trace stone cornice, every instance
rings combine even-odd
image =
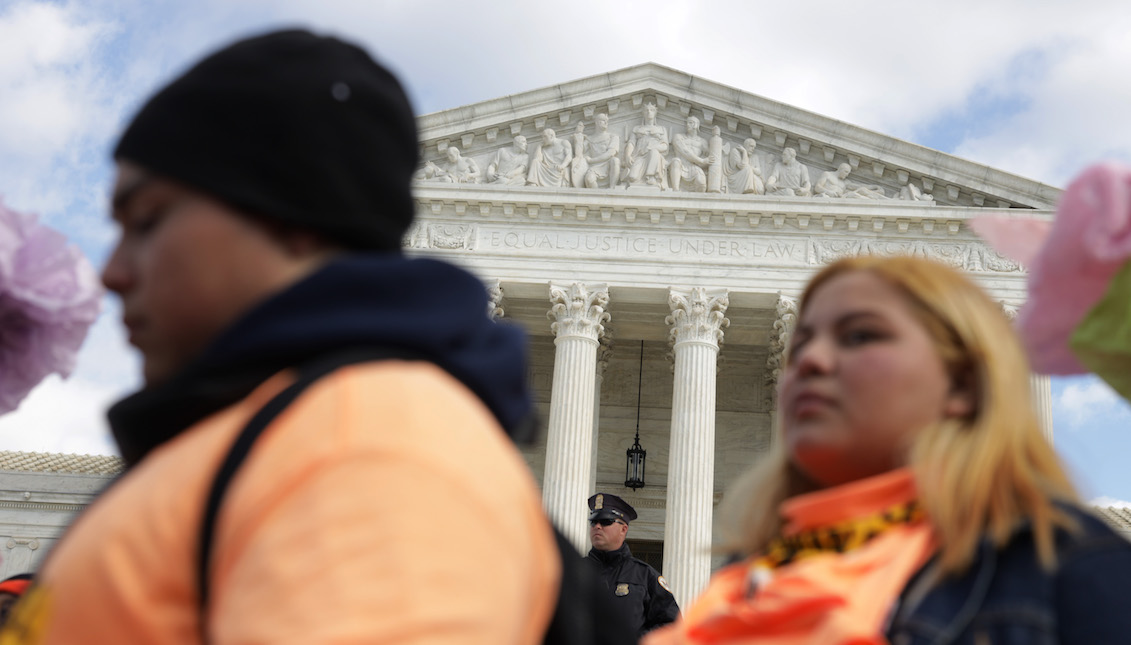
[[[886,233],[890,232],[932,234],[937,231],[978,240],[965,224],[971,218],[984,215],[1052,219],[1053,211],[953,207],[921,204],[916,202],[837,199],[784,198],[743,195],[710,195],[687,193],[644,193],[613,189],[562,190],[555,191],[537,187],[519,187],[502,190],[493,186],[467,185],[416,184],[414,191],[420,219],[450,216],[482,221],[497,218],[527,222],[561,223],[566,222],[668,225],[721,228],[763,228],[770,230],[789,227],[798,230]]]
[[[85,509],[88,506],[84,504],[66,504],[39,502],[22,502],[0,501],[0,509],[36,511],[59,513],[76,513]]]
[[[103,476],[109,477],[119,475],[124,470],[124,463],[121,458],[112,456],[12,451],[0,451],[0,471],[39,473],[45,472]]]
[[[802,148],[814,147],[825,149],[825,155],[847,155],[853,166],[879,164],[898,168],[912,179],[926,178],[939,190],[956,190],[984,198],[992,196],[1036,208],[1053,208],[1060,194],[1060,189],[937,151],[652,63],[646,64],[417,117],[422,142],[429,144],[439,140],[461,141],[466,148],[478,137],[494,142],[500,130],[515,132],[540,130],[539,125],[569,124],[580,118],[591,118],[595,111],[609,112],[638,109],[645,95],[655,97],[657,103],[670,103],[719,116],[718,122],[732,132],[744,131],[759,136],[769,132],[796,139]]]

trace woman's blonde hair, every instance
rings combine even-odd
[[[988,536],[998,547],[1003,546],[1023,519],[1030,522],[1042,566],[1055,566],[1054,532],[1057,527],[1072,529],[1075,523],[1053,501],[1076,502],[1077,496],[1050,443],[1043,436],[1032,406],[1027,358],[1004,313],[979,287],[955,270],[932,261],[910,257],[861,256],[839,260],[820,271],[808,284],[798,306],[802,315],[816,290],[831,279],[850,272],[865,271],[891,285],[905,296],[913,313],[930,335],[956,387],[967,388],[974,398],[974,410],[968,417],[942,420],[917,435],[908,458],[922,504],[940,540],[940,574],[958,574],[970,566],[981,537]],[[782,529],[778,508],[783,499],[812,490],[813,486],[790,462],[779,437],[775,437],[770,454],[737,481],[719,508],[723,550],[746,555],[759,553]]]

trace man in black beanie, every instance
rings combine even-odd
[[[127,127],[114,153],[118,169],[112,209],[121,234],[102,278],[121,299],[124,325],[143,359],[145,387],[110,409],[111,427],[128,469],[72,527],[51,554],[2,635],[4,642],[133,644],[163,642],[261,643],[380,642],[540,643],[556,601],[561,561],[533,479],[507,436],[522,438],[529,431],[532,407],[525,383],[525,343],[520,331],[488,321],[485,289],[474,276],[443,262],[402,257],[399,248],[414,211],[409,184],[418,156],[413,111],[397,79],[356,45],[302,31],[283,31],[237,42],[203,60],[154,96]]]

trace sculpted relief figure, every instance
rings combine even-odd
[[[901,188],[897,199],[903,200],[916,201],[934,201],[933,195],[923,192],[920,188],[909,182]]]
[[[488,165],[486,172],[486,179],[490,184],[525,185],[529,162],[529,156],[527,152],[527,139],[521,135],[516,135],[513,140],[512,148],[503,148],[497,151]]]
[[[573,159],[570,168],[570,178],[574,187],[579,188],[583,187],[584,183],[584,176],[589,167],[584,155],[586,136],[584,133],[584,123],[580,121],[576,125],[574,134],[572,137],[572,149]]]
[[[527,184],[545,187],[560,187],[569,185],[569,168],[573,155],[570,142],[557,137],[554,130],[547,128],[542,133],[542,141],[535,149],[531,156],[529,173],[527,179]]]
[[[736,146],[731,149],[725,160],[724,169],[727,179],[727,189],[730,194],[752,194],[761,195],[765,193],[765,186],[763,181],[761,164],[755,152],[757,144],[753,138],[746,138],[741,146]]]
[[[835,171],[827,171],[822,174],[814,188],[814,196],[840,198],[888,199],[882,187],[875,185],[868,186],[851,184],[846,180],[851,171],[851,165],[843,162]]]
[[[417,178],[428,181],[436,181],[450,183],[477,183],[480,177],[480,170],[477,163],[472,159],[462,157],[459,149],[454,146],[448,146],[445,153],[449,162],[445,166],[440,166],[432,162],[427,162],[423,168],[415,174]]]
[[[621,173],[621,163],[620,159],[621,145],[620,137],[610,132],[608,114],[598,113],[594,121],[596,132],[591,136],[581,135],[581,139],[575,144],[575,170],[572,183],[576,187],[596,188],[617,186]],[[580,177],[576,169],[581,169]]]
[[[439,177],[444,171],[438,165],[431,161],[427,161],[424,166],[415,172],[413,176],[414,179],[424,181],[435,180],[440,181]]]
[[[796,150],[792,148],[785,148],[782,153],[781,160],[775,165],[771,174],[766,183],[767,194],[783,196],[810,196],[812,188],[807,167],[796,160]]]
[[[662,190],[667,188],[666,163],[664,155],[669,149],[669,141],[667,131],[657,123],[658,108],[649,102],[644,108],[645,115],[643,124],[634,127],[625,149],[626,182],[630,185],[641,185],[660,186]]]
[[[682,189],[694,192],[705,192],[707,183],[707,170],[710,165],[717,162],[716,158],[710,155],[708,141],[699,135],[700,120],[692,115],[686,119],[686,134],[675,134],[673,142],[675,154],[670,164],[670,186],[672,190],[680,190],[685,181],[689,184]]]

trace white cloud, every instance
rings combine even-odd
[[[1102,24],[1094,24],[1076,33],[1053,53],[1045,74],[1022,87],[1014,88],[1027,104],[1021,112],[991,131],[964,142],[957,147],[956,153],[996,167],[1063,185],[1084,166],[1103,158],[1116,158],[1131,162],[1131,128],[1129,124],[1128,107],[1131,103],[1131,85],[1112,81],[1123,76],[1131,59],[1131,41],[1126,37],[1131,29],[1131,17],[1124,12],[1115,12]]]
[[[1083,431],[1093,424],[1114,425],[1122,421],[1131,421],[1131,410],[1127,402],[1098,377],[1091,376],[1060,379],[1064,384],[1058,395],[1054,390],[1053,408],[1054,418],[1062,422],[1056,425],[1057,430]]]
[[[52,452],[79,454],[116,454],[105,419],[105,411],[119,395],[116,387],[102,385],[82,378],[75,378],[65,381],[54,374],[37,387],[21,405],[17,412],[0,417],[0,447],[5,450]]]
[[[894,0],[852,4],[828,2],[807,3],[804,10],[788,3],[715,2],[705,6],[674,0],[637,4],[578,0],[566,15],[540,3],[514,3],[490,12],[473,3],[358,3],[347,0],[326,0],[315,6],[304,0],[261,3],[269,19],[305,22],[361,40],[403,74],[421,111],[429,112],[542,87],[651,61],[900,138],[914,139],[942,121],[958,120],[943,147],[967,158],[1059,186],[1081,165],[1104,156],[1131,156],[1130,85],[1116,82],[1131,63],[1131,17],[1117,0],[1087,0],[1071,4],[968,0],[910,5]],[[987,101],[1008,106],[1001,115],[986,107]]]
[[[1105,496],[1101,496],[1091,500],[1087,503],[1092,506],[1103,507],[1111,507],[1125,509],[1131,508],[1131,501],[1127,501]]]
[[[51,225],[62,228],[88,253],[103,243],[101,236],[85,238],[93,212],[87,199],[92,181],[101,181],[108,166],[101,153],[108,122],[113,120],[114,89],[100,56],[119,28],[111,14],[93,16],[79,3],[16,2],[0,10],[0,100],[0,192],[11,207],[40,214]]]
[[[0,119],[6,126],[0,130],[0,144],[8,154],[24,160],[38,160],[61,153],[75,138],[87,135],[99,120],[101,87],[99,71],[92,61],[91,52],[113,32],[112,22],[83,21],[73,6],[24,2],[13,5],[0,16],[0,83],[5,89],[0,100]]]

